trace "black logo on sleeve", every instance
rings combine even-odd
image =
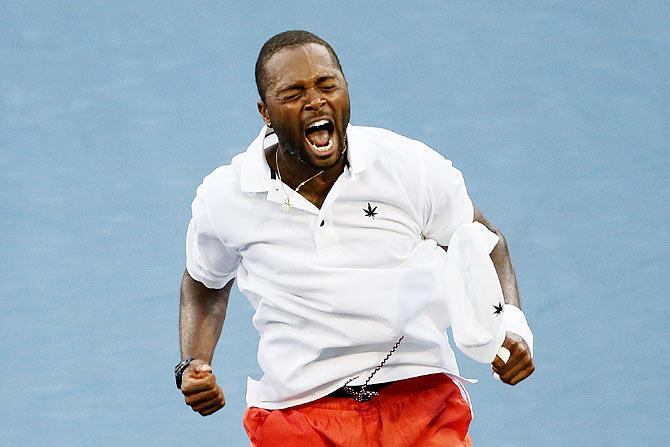
[[[374,219],[377,213],[376,211],[377,207],[376,205],[373,209],[370,204],[371,203],[366,204],[368,205],[367,209],[364,208],[365,215],[366,217],[370,217]]]
[[[494,310],[495,308],[494,315],[500,315],[503,311],[503,307],[502,303],[499,302],[497,306],[493,304]]]

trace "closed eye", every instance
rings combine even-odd
[[[321,90],[328,91],[335,89],[337,87],[337,83],[335,78],[331,76],[322,76],[324,77],[320,77],[316,80],[316,84]]]
[[[290,92],[284,93],[280,98],[284,101],[291,101],[297,99],[301,96],[301,92],[299,91],[292,91]]]

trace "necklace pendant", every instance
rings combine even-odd
[[[283,211],[286,213],[288,213],[290,209],[291,205],[290,201],[288,197],[286,197],[282,205],[281,206],[282,211]]]

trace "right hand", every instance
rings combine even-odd
[[[196,359],[192,361],[188,368],[183,372],[181,390],[184,395],[186,404],[202,416],[207,416],[221,409],[225,404],[224,394],[220,386],[217,385],[211,366],[203,360]]]

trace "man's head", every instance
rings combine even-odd
[[[327,169],[336,165],[340,159],[345,146],[345,135],[350,113],[348,87],[336,55],[328,44],[313,34],[303,31],[289,31],[273,37],[262,47],[256,66],[256,76],[261,99],[258,103],[258,109],[265,122],[273,127],[282,148],[317,169]]]
[[[265,65],[270,58],[276,53],[283,49],[295,46],[304,45],[312,43],[324,46],[330,54],[334,62],[342,73],[342,70],[338,56],[330,45],[325,41],[319,37],[307,31],[301,30],[290,30],[275,35],[266,41],[260,51],[255,66],[255,79],[258,92],[261,100],[265,100],[265,91],[267,80],[265,69]]]

